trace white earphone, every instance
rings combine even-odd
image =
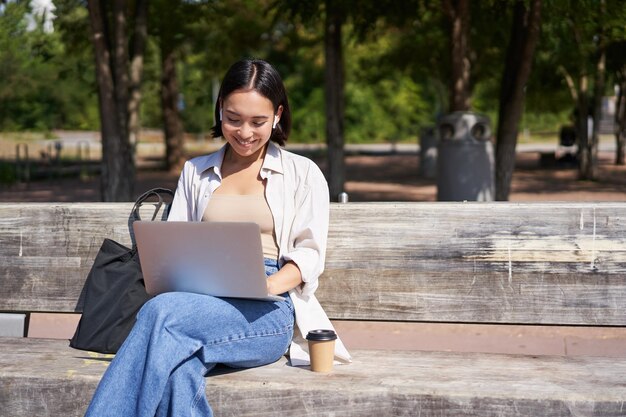
[[[219,120],[221,121],[223,116],[221,107],[219,111]]]

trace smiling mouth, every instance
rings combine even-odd
[[[241,139],[236,139],[237,143],[243,146],[247,146],[251,144],[256,141],[254,139],[246,141],[240,140]]]

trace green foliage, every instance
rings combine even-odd
[[[569,107],[567,107],[560,111],[555,110],[551,112],[527,112],[522,119],[520,125],[520,130],[527,129],[530,131],[538,133],[545,132],[559,132],[561,127],[573,123],[571,115],[571,111]]]
[[[28,130],[43,131],[57,128],[84,129],[97,127],[98,115],[93,98],[85,84],[93,81],[93,71],[90,60],[87,65],[81,57],[75,56],[70,50],[70,45],[63,42],[62,31],[57,30],[47,34],[43,29],[43,22],[38,20],[35,29],[28,30],[24,13],[29,11],[28,2],[8,2],[0,19],[0,130]],[[65,19],[84,19],[86,15],[76,8],[72,11],[77,15],[64,16],[57,21]]]
[[[564,75],[569,74],[578,89],[582,77],[587,77],[588,86],[587,90],[589,95],[593,90],[593,82],[596,66],[599,39],[603,36],[608,48],[606,94],[612,94],[614,72],[626,63],[626,56],[621,45],[626,39],[626,8],[623,0],[606,0],[606,13],[602,12],[600,0],[546,0],[543,15],[542,36],[539,44],[531,84],[533,92],[529,97],[529,107],[541,111],[558,112],[566,107],[573,109],[574,101],[568,90]]]
[[[55,128],[87,130],[98,130],[100,125],[96,82],[94,64],[94,55],[90,40],[91,36],[88,13],[81,0],[55,0],[57,19],[55,19],[55,36],[59,37],[63,45],[62,51],[56,58],[56,64],[58,68],[57,83],[58,94],[62,102],[60,109],[60,123]]]
[[[149,29],[151,40],[147,51],[143,86],[142,121],[143,126],[158,127],[162,125],[160,106],[160,61],[163,51],[175,50],[178,55],[177,77],[183,106],[180,112],[185,130],[194,133],[207,133],[213,125],[213,111],[214,81],[219,84],[219,79],[233,62],[243,57],[257,56],[260,46],[264,43],[263,35],[271,26],[270,19],[262,12],[269,6],[267,1],[240,0],[222,1],[196,1],[192,2],[161,0],[150,2],[149,17]]]
[[[186,131],[207,133],[213,123],[214,80],[218,82],[230,64],[241,57],[259,57],[271,61],[284,77],[293,113],[292,142],[325,142],[323,20],[325,3],[320,0],[222,0],[208,1],[156,0],[150,3],[150,33],[145,58],[140,121],[144,127],[162,127],[160,92],[160,41],[165,40],[177,48],[179,55],[178,75],[180,91],[185,105],[181,112]],[[388,141],[414,141],[420,128],[432,124],[447,107],[449,62],[448,24],[439,1],[413,0],[403,1],[381,0],[377,2],[343,1],[345,76],[345,142]],[[29,10],[27,0],[4,2],[0,17],[0,130],[99,129],[99,119],[93,55],[87,9],[83,0],[55,0],[57,18],[53,34],[44,32],[41,23],[29,32],[24,16]],[[596,0],[544,0],[542,35],[526,92],[525,112],[520,127],[534,131],[557,130],[571,115],[572,101],[559,66],[576,75],[592,73],[594,42],[600,20]],[[491,116],[495,127],[498,107],[500,80],[510,29],[512,0],[488,0],[471,3],[472,109]],[[626,8],[621,0],[606,0],[607,10],[604,20],[609,47],[608,68],[609,72],[624,67],[623,43],[626,39]],[[609,77],[607,92],[613,87]]]
[[[374,85],[348,83],[346,87],[347,98],[346,109],[346,139],[348,143],[391,141],[391,142],[416,140],[420,126],[428,125],[430,112],[426,103],[420,100],[421,92],[420,86],[407,77],[398,77],[394,79],[385,79]]]
[[[163,124],[161,114],[160,80],[161,68],[159,47],[156,38],[149,37],[146,47],[144,59],[143,81],[141,87],[142,99],[140,105],[140,122],[143,127],[154,128],[161,128]]]
[[[179,78],[183,87],[185,108],[181,113],[186,131],[200,133],[208,133],[213,125],[213,115],[214,111],[213,100],[213,78],[220,80],[215,76],[208,76],[202,63],[202,57],[198,54],[189,54],[186,58],[184,62],[179,65]]]
[[[346,63],[347,80],[346,85],[346,142],[415,141],[420,128],[428,124],[432,124],[435,118],[436,98],[428,94],[428,88],[425,82],[413,79],[408,72],[386,66],[385,61],[388,54],[398,40],[397,33],[385,31],[382,24],[370,32],[371,40],[355,37],[349,26],[347,35],[352,41],[347,42],[346,55],[349,59]],[[380,71],[383,66],[385,72]]]
[[[347,143],[395,141],[415,141],[420,127],[433,123],[436,115],[441,110],[439,89],[440,83],[435,79],[420,76],[429,72],[424,66],[417,71],[411,71],[408,65],[396,65],[402,58],[398,49],[405,45],[402,30],[391,30],[384,22],[380,21],[371,26],[364,32],[363,27],[350,23],[344,25],[345,89],[345,107],[344,134]],[[295,16],[290,20],[290,24],[281,26],[284,30],[281,36],[274,39],[266,58],[276,65],[284,76],[293,113],[293,128],[292,141],[325,142],[324,56],[321,19]],[[320,16],[319,9],[315,16]]]

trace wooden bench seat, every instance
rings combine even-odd
[[[554,356],[533,357],[471,353],[416,352],[363,350],[353,352],[355,359],[353,365],[337,367],[331,375],[315,374],[306,369],[289,367],[285,358],[269,366],[226,372],[223,368],[207,379],[207,394],[217,416],[373,416],[464,415],[487,416],[624,416],[623,401],[626,396],[626,362],[607,358],[570,358]],[[10,338],[2,341],[0,392],[7,395],[0,400],[0,414],[8,416],[81,416],[109,360],[107,356],[68,349],[67,342],[58,340]]]
[[[331,319],[493,324],[524,324],[626,327],[626,203],[351,203],[332,205],[327,264],[317,295]],[[626,363],[613,358],[358,350],[351,365],[337,367],[331,375],[315,374],[306,369],[286,366],[286,358],[266,367],[230,372],[223,370],[207,379],[207,393],[217,415],[406,416],[622,416],[626,415]],[[84,280],[104,237],[129,244],[128,204],[103,203],[0,204],[0,313],[81,312],[80,296]],[[24,338],[0,338],[0,416],[81,416],[110,357],[71,349],[66,341]]]

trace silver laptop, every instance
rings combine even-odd
[[[174,291],[182,291],[198,293],[221,297],[246,298],[264,300],[284,300],[279,296],[268,294],[259,227],[256,223],[232,222],[194,222],[134,221],[133,227],[146,290],[151,295]]]

